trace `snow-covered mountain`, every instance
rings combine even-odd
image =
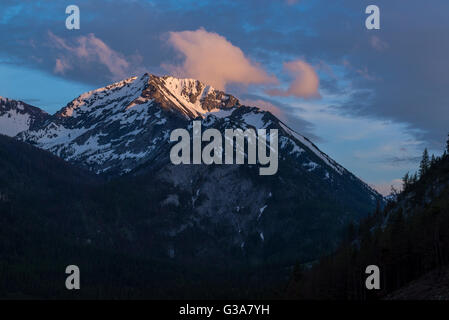
[[[333,172],[343,174],[346,170],[322,152],[306,138],[290,129],[280,121],[267,112],[258,109],[241,106],[237,98],[192,79],[179,79],[171,77],[158,77],[146,74],[139,78],[133,77],[106,87],[85,93],[74,100],[48,120],[44,126],[26,131],[19,135],[20,139],[32,143],[41,148],[46,149],[67,160],[86,166],[98,173],[113,172],[126,173],[157,155],[167,146],[171,130],[180,127],[190,127],[192,119],[202,119],[204,128],[215,127],[268,129],[274,128],[281,129],[280,148],[288,151],[289,155],[297,157],[306,149],[310,151]],[[321,166],[312,159],[303,164],[311,171]]]
[[[309,140],[289,127],[269,112],[240,104],[237,98],[192,79],[180,79],[146,74],[139,78],[135,77],[83,94],[39,125],[27,128],[15,137],[47,150],[72,163],[111,178],[122,176],[150,176],[152,181],[160,181],[171,186],[172,190],[158,205],[163,210],[185,213],[156,217],[162,221],[151,223],[153,235],[157,233],[170,256],[189,260],[192,256],[206,258],[240,259],[242,254],[258,263],[265,259],[286,262],[315,258],[335,245],[343,227],[350,221],[355,221],[373,211],[381,196],[367,185],[320,150]],[[215,128],[222,132],[230,128],[279,129],[279,172],[272,176],[258,176],[258,165],[173,165],[169,159],[171,144],[169,138],[173,129],[184,128],[191,132],[193,119],[200,120],[204,129]]]
[[[7,98],[0,97],[0,134],[11,136],[14,136],[23,131],[40,126],[44,120],[50,116],[40,109],[27,104],[21,101],[12,100]]]
[[[231,109],[239,106],[238,100],[233,97],[193,79],[178,79],[170,77],[159,77],[146,74],[139,78],[134,77],[81,95],[57,113],[42,127],[22,133],[20,139],[30,142],[41,148],[46,149],[67,160],[86,166],[97,173],[126,173],[143,163],[158,156],[167,146],[171,130],[183,126],[191,119],[204,117],[208,114],[222,115]]]

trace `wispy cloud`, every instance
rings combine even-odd
[[[300,60],[297,60],[285,63],[284,64],[284,69],[293,79],[287,90],[277,89],[270,89],[266,91],[268,95],[275,96],[293,96],[303,98],[316,98],[320,97],[319,91],[319,78],[313,67],[305,62]]]
[[[64,74],[66,70],[74,68],[72,64],[89,63],[98,63],[104,65],[110,73],[112,79],[120,79],[129,76],[130,68],[130,64],[123,55],[110,48],[108,45],[98,38],[92,33],[85,36],[78,37],[71,43],[62,38],[57,36],[51,32],[47,32],[52,44],[59,50],[62,57],[56,59],[54,71],[56,73]]]
[[[66,70],[72,69],[72,66],[63,58],[57,58],[56,61],[54,69],[54,73],[59,74],[64,74]]]
[[[277,117],[284,121],[286,120],[285,114],[279,107],[272,103],[268,101],[261,99],[244,99],[240,101],[240,102],[245,105],[251,106],[255,106],[262,110],[268,111],[270,112]]]
[[[395,156],[391,157],[387,157],[384,159],[380,160],[380,162],[383,162],[398,166],[402,166],[405,164],[414,164],[418,163],[421,158],[421,156],[404,156],[402,157],[398,156]]]

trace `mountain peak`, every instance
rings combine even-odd
[[[77,117],[78,115],[88,111],[104,109],[110,109],[110,106],[119,102],[119,106],[121,112],[125,112],[133,107],[148,104],[157,104],[162,108],[173,112],[186,118],[193,119],[199,117],[204,117],[206,113],[232,108],[240,105],[239,100],[232,96],[194,79],[183,78],[177,78],[170,76],[158,76],[146,73],[140,77],[132,77],[82,94],[56,114],[60,117]]]
[[[36,107],[30,105],[22,101],[19,101],[3,97],[0,97],[0,134],[11,136],[17,135],[18,133],[36,126],[39,122],[39,124],[49,117],[47,113]]]
[[[150,75],[149,78],[147,92],[151,93],[158,92],[163,95],[156,94],[156,101],[168,105],[170,109],[180,111],[186,118],[191,118],[204,117],[206,113],[240,106],[238,99],[233,96],[221,91],[215,89],[211,86],[205,84],[198,80],[189,78],[178,78],[171,76],[160,76]]]

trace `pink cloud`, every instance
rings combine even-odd
[[[57,58],[56,61],[55,65],[54,70],[55,73],[64,74],[66,70],[71,69],[72,69],[72,67],[65,59],[61,58]]]
[[[273,104],[267,101],[260,99],[246,99],[239,101],[244,105],[251,106],[255,106],[262,110],[268,111],[272,113],[274,115],[282,120],[287,120],[283,112],[280,108]]]
[[[115,78],[122,79],[129,75],[129,71],[130,65],[126,59],[119,53],[113,50],[100,39],[91,33],[86,36],[81,36],[75,39],[75,44],[70,44],[65,40],[49,32],[49,37],[53,45],[62,51],[67,55],[63,58],[56,60],[55,73],[65,73],[63,72],[69,68],[68,60],[78,59],[78,62],[97,62],[103,64],[108,69],[114,79]]]
[[[270,95],[273,96],[292,96],[304,98],[316,98],[320,97],[319,91],[319,78],[313,67],[303,61],[299,60],[295,60],[284,64],[284,69],[293,79],[287,90],[277,89],[273,89],[265,91]]]
[[[185,59],[182,65],[178,66],[164,64],[162,67],[179,77],[191,77],[202,81],[218,89],[224,90],[228,83],[238,83],[247,85],[252,84],[259,84],[276,83],[276,78],[267,74],[261,67],[253,62],[245,56],[241,49],[235,46],[225,38],[217,33],[209,32],[201,28],[195,31],[169,32],[168,43],[183,55]]]

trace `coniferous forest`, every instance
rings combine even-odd
[[[215,298],[234,297],[239,298],[277,296],[284,290],[278,283],[277,268],[260,270],[256,268],[245,268],[243,264],[241,270],[228,270],[225,264],[181,263],[169,258],[156,233],[150,232],[165,224],[167,216],[181,214],[185,208],[167,207],[162,208],[158,205],[173,188],[163,182],[147,183],[153,180],[151,176],[143,175],[111,181],[74,166],[48,152],[0,134],[0,296],[4,299],[152,299]],[[82,291],[70,291],[65,288],[66,266],[76,264],[81,270]],[[137,237],[146,240],[136,242]],[[268,280],[260,283],[260,277]]]
[[[287,293],[290,298],[311,299],[352,299],[359,300],[382,299],[449,299],[449,282],[447,277],[449,270],[449,138],[444,154],[438,157],[428,155],[428,149],[424,150],[418,172],[411,174],[407,172],[403,178],[403,187],[401,192],[392,189],[392,195],[383,209],[379,204],[377,211],[357,225],[352,224],[347,227],[341,244],[336,252],[323,258],[319,261],[308,265],[296,265]],[[366,274],[365,270],[368,265],[377,265],[380,270],[380,290],[366,290],[365,285]]]

